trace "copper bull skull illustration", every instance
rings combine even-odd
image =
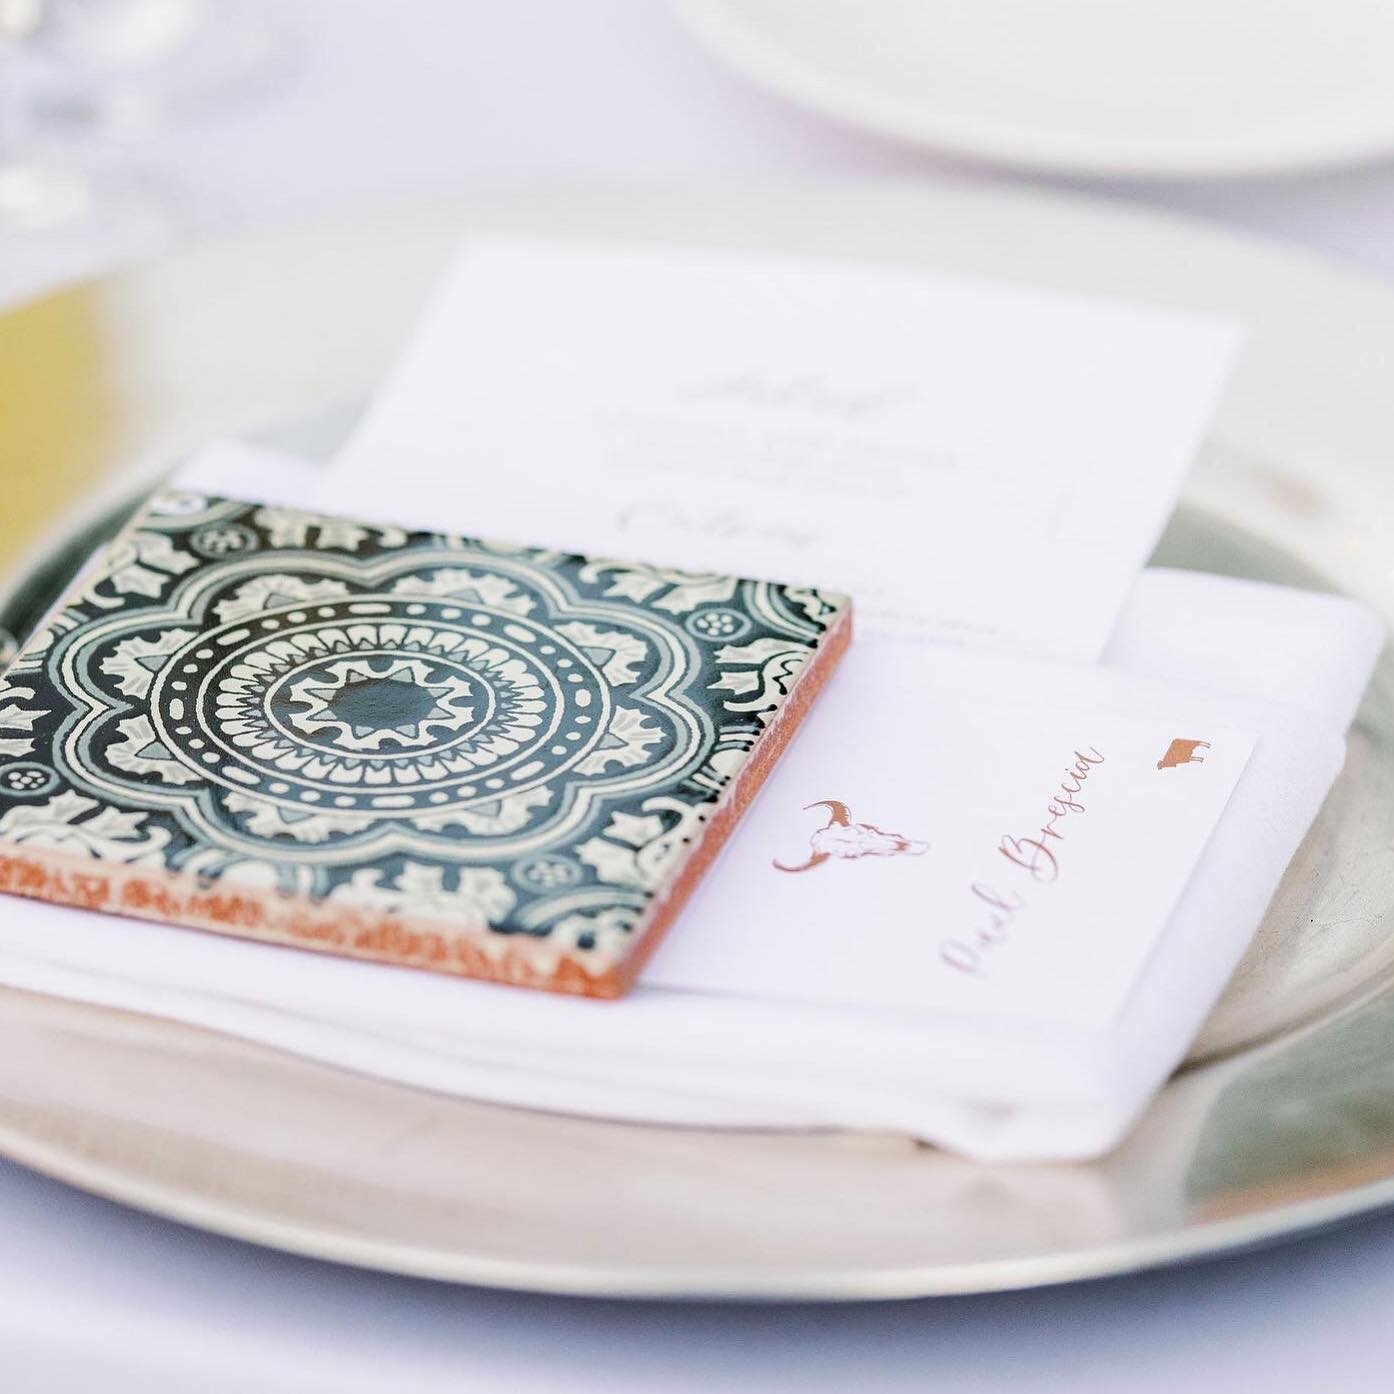
[[[776,860],[773,864],[779,870],[792,873],[808,871],[833,858],[856,859],[870,856],[885,857],[902,855],[917,856],[927,851],[930,844],[887,831],[869,823],[853,821],[848,806],[839,800],[824,800],[808,805],[805,811],[820,808],[828,809],[828,819],[825,825],[814,831],[810,838],[810,855],[801,865],[786,865]]]

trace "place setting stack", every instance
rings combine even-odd
[[[493,236],[468,239],[348,440],[327,463],[244,441],[212,440],[180,465],[77,574],[8,667],[0,703],[0,983],[192,1025],[392,1083],[512,1108],[663,1127],[895,1134],[985,1163],[1086,1162],[1116,1149],[1192,1046],[1342,770],[1349,729],[1386,637],[1374,610],[1342,596],[1149,565],[1243,344],[1237,326],[1215,317],[861,261],[615,242]]]

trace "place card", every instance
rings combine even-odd
[[[797,745],[768,785],[674,935],[644,971],[645,986],[796,1001],[1099,1027],[1116,1017],[1165,928],[1255,748],[1255,734],[1217,716],[1214,699],[1100,669],[1081,669],[862,639],[850,663],[830,682]]]
[[[1235,327],[1211,318],[895,267],[740,252],[538,241],[472,241],[432,302],[418,331],[325,483],[334,507],[381,513],[388,497],[395,511],[421,527],[464,516],[472,533],[535,538],[546,545],[740,574],[774,575],[855,594],[861,631],[1085,660],[1098,657],[1133,580],[1166,521],[1236,353]]]
[[[161,491],[82,572],[0,681],[0,891],[329,952],[592,996],[618,996],[678,911],[794,731],[850,638],[850,602],[816,589],[567,554],[185,491]]]

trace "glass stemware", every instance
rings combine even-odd
[[[191,122],[258,96],[287,77],[296,53],[288,32],[270,8],[243,0],[0,0],[0,297],[84,270],[165,241],[189,221],[190,209],[175,183],[135,155],[164,129]]]

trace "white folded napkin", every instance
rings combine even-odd
[[[1384,642],[1384,625],[1371,609],[1339,596],[1166,568],[1148,568],[1134,585],[1124,612],[1101,657],[1105,664],[1146,676],[1203,687],[1212,691],[1284,702],[1323,717],[1336,729],[1344,732],[1352,722],[1367,685],[1370,669]]]
[[[1088,1029],[1055,1022],[791,1000],[753,981],[740,993],[667,987],[663,950],[638,988],[619,1003],[576,1000],[267,946],[13,899],[0,917],[0,981],[14,986],[178,1019],[391,1080],[501,1103],[655,1122],[720,1126],[865,1127],[901,1130],[974,1156],[997,1159],[1088,1157],[1112,1147],[1177,1063],[1237,962],[1342,763],[1343,734],[1384,638],[1378,618],[1354,602],[1252,583],[1169,572],[1147,572],[1137,582],[1102,669],[943,655],[945,680],[1032,685],[1176,723],[1180,735],[1213,723],[1258,734],[1248,765],[1120,1013]],[[704,903],[721,903],[723,861],[674,927],[673,937],[700,934]],[[753,814],[800,759],[817,758],[817,726],[829,691]],[[275,499],[293,504],[294,485],[282,474]]]

